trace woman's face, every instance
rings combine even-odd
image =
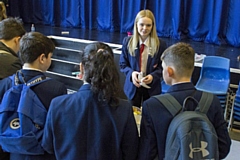
[[[137,23],[137,29],[140,36],[143,41],[145,41],[147,37],[148,37],[152,30],[153,24],[152,20],[151,19],[147,17],[143,17],[142,19],[141,17]]]

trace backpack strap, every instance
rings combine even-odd
[[[167,93],[166,94],[154,96],[153,97],[160,101],[170,113],[174,116],[179,113],[179,112],[182,108],[182,105],[171,95]],[[199,111],[206,114],[208,111],[213,99],[213,94],[206,92],[202,92],[202,95],[200,101],[199,100],[198,105],[199,107],[195,109],[201,110]]]
[[[200,112],[205,113],[205,115],[208,111],[211,104],[213,100],[213,94],[206,92],[202,92],[202,95],[200,100],[198,104],[198,105],[200,108]]]
[[[28,87],[31,87],[43,82],[48,80],[51,78],[49,78],[44,75],[39,75],[35,77],[28,81],[26,84]]]
[[[25,82],[23,77],[17,73],[9,77],[12,81],[12,86],[15,86],[19,84],[24,84],[28,86],[29,87],[31,87],[43,82],[48,80],[52,78],[49,78],[44,75],[38,75],[34,77],[27,82]]]
[[[171,95],[167,93],[166,94],[154,96],[153,97],[160,101],[165,107],[172,115],[173,116],[174,116],[182,109],[182,105]]]

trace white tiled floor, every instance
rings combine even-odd
[[[226,158],[224,159],[227,160],[239,160],[240,158],[240,142],[238,141],[232,140],[232,143],[230,152]]]

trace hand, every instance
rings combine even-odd
[[[145,84],[149,84],[152,83],[153,77],[153,76],[149,74],[150,75],[145,76],[143,81]]]
[[[139,88],[141,85],[139,83],[141,82],[138,80],[138,76],[140,73],[136,71],[133,71],[132,74],[132,81],[135,86]]]

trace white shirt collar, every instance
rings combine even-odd
[[[23,66],[22,68],[25,70],[33,70],[43,72],[42,70],[34,68]]]
[[[149,35],[146,40],[143,42],[139,36],[139,45],[143,44],[148,47],[149,47]]]

